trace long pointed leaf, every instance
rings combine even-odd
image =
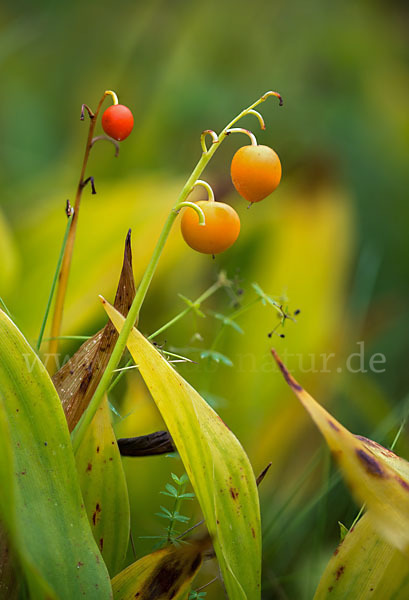
[[[275,352],[273,350],[273,355],[289,386],[306,409],[326,440],[329,447],[337,460],[345,478],[355,496],[368,507],[368,513],[374,527],[389,543],[409,556],[409,468],[402,466],[405,461],[374,442],[354,435],[344,427],[327,411],[310,396],[290,374]]]
[[[70,431],[72,431],[86,408],[101,378],[110,357],[118,336],[114,327],[109,323],[84,343],[63,367],[53,376],[52,380],[61,400],[66,416]],[[122,314],[127,315],[135,293],[135,287],[132,266],[131,235],[130,230],[126,239],[122,269],[115,298],[114,305]]]
[[[255,478],[247,456],[237,439],[211,407],[201,397],[172,367],[140,332],[133,328],[128,340],[128,347],[161,413],[181,457],[203,512],[209,532],[212,538],[230,600],[242,599],[256,600],[260,595],[261,540],[259,502]],[[110,305],[103,301],[109,317],[119,332],[125,319]]]
[[[109,577],[98,548],[94,541],[84,508],[78,483],[72,447],[64,414],[58,396],[44,367],[20,332],[8,317],[0,310],[0,402],[7,418],[14,464],[13,480],[14,484],[15,519],[13,524],[12,515],[0,501],[0,508],[13,542],[17,549],[24,547],[24,554],[32,566],[55,592],[59,599],[86,598],[110,598],[111,592]],[[23,568],[29,577],[30,568],[23,563]],[[37,599],[43,596],[31,594]]]
[[[381,538],[374,529],[368,514],[365,514],[355,527],[350,530],[331,558],[322,576],[313,600],[342,600],[349,598],[356,600],[383,600],[390,598],[397,600],[407,600],[409,596],[409,564],[407,558],[400,552]]]
[[[76,460],[80,484],[86,510],[94,536],[112,578],[122,569],[129,541],[130,523],[130,512],[127,486],[121,458],[111,423],[110,410],[105,399],[94,417],[76,454]]]

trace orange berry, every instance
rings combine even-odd
[[[278,155],[270,147],[262,145],[247,145],[240,148],[235,154],[232,160],[231,167],[231,176],[234,186],[239,194],[248,201],[252,203],[260,201],[272,193],[280,183],[282,171],[281,164]]]
[[[238,214],[231,206],[221,202],[204,200],[196,203],[203,211],[205,215],[205,225],[199,225],[199,217],[195,210],[189,207],[183,210],[181,221],[181,231],[184,239],[191,248],[199,252],[207,254],[218,254],[228,249],[236,240],[240,231],[240,220]]]

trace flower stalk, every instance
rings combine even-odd
[[[218,135],[206,130],[205,135],[211,134],[213,142],[207,150],[205,143],[203,133],[201,137],[202,155],[185,184],[177,200],[168,215],[152,255],[136,293],[108,363],[95,392],[88,406],[72,433],[72,439],[74,451],[78,449],[86,431],[94,416],[110,384],[112,376],[119,363],[126,346],[129,335],[133,327],[138,323],[140,311],[154,275],[161,255],[172,227],[178,215],[177,208],[181,203],[185,202],[209,162],[220,145],[229,134],[229,130],[241,119],[263,102],[270,96],[274,96],[278,98],[281,106],[282,102],[281,96],[276,92],[266,92],[264,95],[234,118]]]

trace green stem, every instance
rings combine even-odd
[[[149,340],[154,338],[161,334],[176,323],[193,310],[193,306],[188,306],[169,321],[153,333],[148,336]],[[200,308],[201,303],[208,299],[212,295],[223,286],[218,280],[210,287],[200,296],[193,302],[193,305],[198,308]]]
[[[47,338],[43,338],[43,341],[49,341],[53,339],[64,340],[74,340],[85,341],[91,338],[93,336],[88,336],[74,335],[70,336],[69,335],[65,336],[59,336],[56,338],[50,338],[52,337]]]
[[[262,299],[258,297],[241,307],[232,313],[228,318],[233,321],[246,312]],[[211,345],[210,350],[214,350],[219,342],[226,327],[226,323],[223,323],[220,329],[216,335]]]
[[[52,301],[57,283],[60,270],[64,255],[65,249],[67,242],[70,229],[73,218],[73,214],[68,218],[68,219],[63,241],[60,252],[49,295],[40,331],[36,346],[36,350],[39,351],[42,342],[47,320],[49,315],[50,310]]]
[[[172,519],[170,520],[167,532],[167,541],[170,542],[172,541],[174,533],[175,533],[173,528],[175,520],[174,516],[179,512],[181,505],[182,499],[181,497],[185,492],[187,484],[183,484],[182,486],[177,488],[177,498],[176,496],[172,514]]]
[[[153,333],[148,336],[149,341],[165,331],[176,323],[193,310],[193,306],[188,306],[183,310]],[[211,286],[192,303],[199,309],[200,305],[224,285],[219,281],[217,281]],[[125,374],[125,371],[121,371],[112,381],[108,389],[109,394]],[[135,363],[132,358],[126,363],[125,368],[130,366]]]
[[[208,150],[203,152],[199,160],[183,188],[165,223],[146,270],[141,281],[108,363],[95,392],[87,408],[84,412],[72,433],[72,440],[74,452],[78,449],[87,428],[91,422],[110,384],[113,372],[117,368],[128,340],[129,335],[138,319],[140,310],[148,290],[167,239],[178,213],[175,209],[180,203],[184,202],[192,190],[200,176],[219,146],[228,134],[227,130],[231,128],[235,123],[258,105],[263,102],[271,95],[278,95],[272,92],[268,92],[260,98],[231,121],[222,131],[218,137],[218,141],[212,144]]]
[[[107,392],[108,395],[112,390],[119,382],[125,374],[125,370],[121,370],[118,374],[112,381],[109,386]],[[133,358],[129,359],[125,365],[125,369],[133,365],[134,363]]]
[[[11,314],[4,301],[0,296],[0,304],[3,308],[4,312],[8,315],[10,319],[12,318]]]

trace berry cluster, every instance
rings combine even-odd
[[[215,202],[212,196],[206,201],[195,202],[206,219],[203,225],[200,221],[198,213],[191,207],[184,208],[181,220],[181,231],[184,239],[191,248],[202,253],[215,255],[225,251],[233,245],[240,233],[240,218],[234,208],[222,202]],[[251,204],[261,201],[272,193],[280,183],[282,172],[280,159],[273,149],[264,145],[258,145],[253,134],[241,129],[252,137],[252,144],[241,147],[235,154],[231,163],[231,178],[234,186],[238,193]],[[121,141],[127,138],[133,129],[134,119],[130,109],[118,103],[115,95],[116,102],[104,111],[102,118],[102,126],[106,134],[117,141]]]
[[[181,231],[184,239],[191,248],[199,252],[214,255],[223,252],[232,246],[240,233],[240,219],[238,214],[231,206],[221,202],[207,201],[202,201],[195,203],[201,208],[205,215],[205,224],[200,226],[198,214],[190,207],[184,209],[181,221]],[[268,146],[252,144],[241,147],[234,155],[231,165],[231,178],[234,186],[238,193],[251,204],[261,201],[272,193],[280,183],[282,171],[278,155]]]

